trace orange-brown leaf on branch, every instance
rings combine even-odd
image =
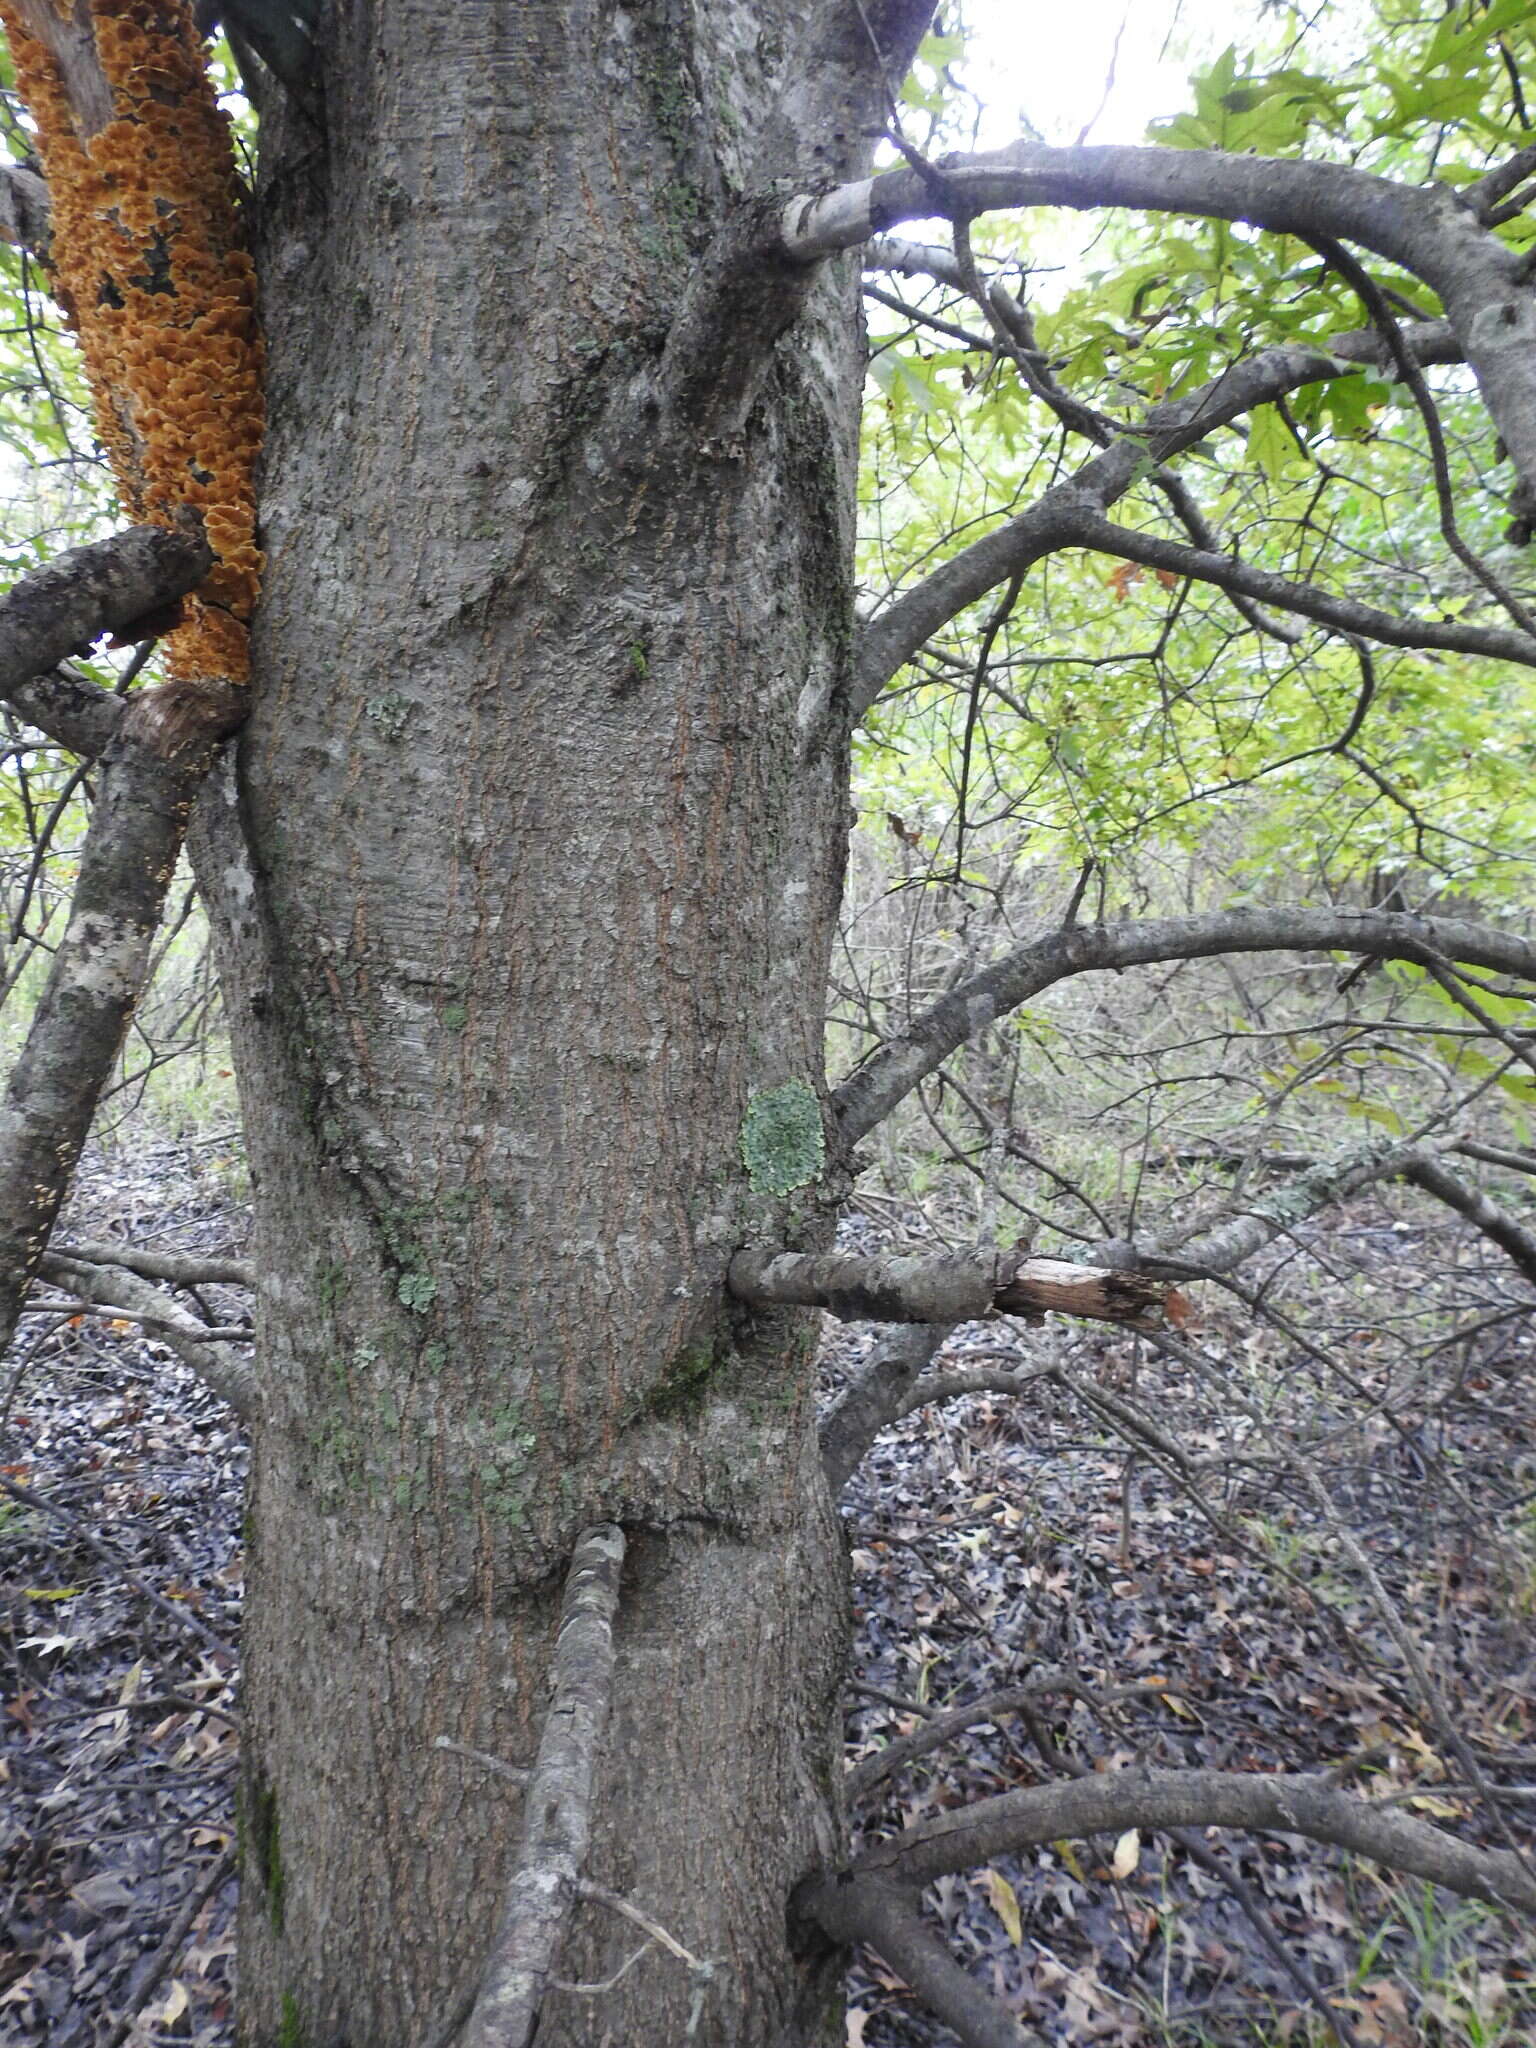
[[[1141,565],[1126,561],[1106,575],[1106,582],[1115,593],[1118,601],[1125,602],[1131,585],[1142,580],[1146,572]]]

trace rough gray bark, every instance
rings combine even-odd
[[[1060,500],[1031,537],[1011,528],[878,622],[855,663],[850,548],[860,344],[855,260],[822,260],[928,8],[917,0],[790,0],[720,6],[337,0],[318,28],[307,104],[273,104],[256,215],[272,376],[262,524],[270,551],[251,726],[197,827],[199,876],[213,911],[250,1138],[262,1369],[255,1382],[243,1751],[242,2042],[416,2048],[485,1965],[521,1788],[464,1763],[528,1755],[557,1645],[561,1568],[584,1527],[620,1525],[628,1553],[626,1608],[614,1636],[608,1777],[589,1848],[595,1890],[663,1921],[704,1967],[684,1977],[658,1952],[593,1998],[567,1988],[544,2001],[540,2047],[802,2048],[839,2037],[828,2003],[837,1961],[783,1915],[796,1881],[839,1860],[836,1688],[846,1639],[841,1551],[812,1426],[813,1318],[727,1285],[732,1253],[749,1242],[824,1254],[844,1162],[823,1177],[822,997],[843,858],[849,732],[871,685],[1034,541],[1061,544]],[[169,692],[113,722],[102,801],[121,810],[84,877],[45,1046],[24,1059],[0,1173],[0,1265],[35,1266],[103,1064],[115,1048],[194,785]],[[853,1076],[839,1103],[845,1144],[998,1010],[1071,971],[1254,946],[1346,946],[1531,971],[1531,948],[1476,928],[1298,914],[1061,933],[976,977]],[[1488,381],[1508,338],[1471,332],[1507,290],[1476,223],[1443,264],[1460,346]],[[607,1980],[629,1945],[610,1914],[578,1914],[561,1974]],[[1338,360],[1303,349],[1231,379],[1226,416]],[[1074,481],[1099,508],[1127,487],[1147,451],[1127,439]],[[1156,456],[1187,446],[1215,422],[1199,395],[1152,417]],[[793,252],[780,235],[782,181],[832,197]],[[1339,172],[1306,189],[1376,195],[1379,182]],[[106,713],[60,695],[60,714],[105,736]],[[43,0],[27,4],[61,48],[76,30]],[[936,1997],[960,1974],[934,1951]],[[1398,232],[1374,195],[1364,227]]]
[[[747,1313],[724,1292],[729,1254],[748,1238],[825,1232],[813,1164],[747,1175],[743,1123],[769,1097],[818,1145],[822,1000],[845,838],[854,437],[862,365],[854,262],[732,293],[733,195],[770,167],[837,177],[860,169],[884,106],[866,15],[900,73],[924,6],[466,6],[341,0],[321,26],[325,138],[297,112],[267,124],[257,230],[270,368],[263,527],[269,554],[250,727],[198,830],[198,869],[214,913],[250,1136],[262,1384],[253,1448],[246,1651],[242,2036],[419,2048],[486,1954],[519,1801],[504,1779],[475,1776],[437,1737],[524,1762],[539,1722],[564,1564],[582,1527],[616,1520],[629,1541],[606,1770],[588,1869],[715,1966],[694,2037],[703,2045],[820,2040],[835,1983],[825,1952],[791,1953],[783,1901],[838,1840],[836,1693],[845,1637],[842,1553],[817,1454],[810,1392],[814,1317]],[[540,2046],[684,2039],[695,1985],[658,1949],[602,1998],[550,1996]],[[598,1982],[633,1946],[613,1914],[579,1910],[560,1975]],[[732,366],[722,411],[667,353],[681,279],[696,349]]]

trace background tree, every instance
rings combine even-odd
[[[266,335],[265,553],[247,716],[239,659],[176,634],[240,622],[255,568],[246,514],[214,490],[228,427],[205,351],[159,389],[156,317],[193,306],[181,239],[227,170],[192,162],[189,16],[169,0],[16,0],[6,11],[44,184],[10,173],[11,228],[38,246],[50,224],[133,533],[13,591],[4,684],[18,711],[101,770],[68,931],[0,1124],[0,1299],[60,1276],[46,1237],[136,993],[192,799],[215,746],[243,718],[192,820],[248,1130],[258,1365],[214,1371],[253,1432],[244,1696],[243,2037],[251,2041],[793,2042],[827,2038],[842,1942],[866,1938],[977,2041],[1014,2037],[914,1917],[910,1888],[1010,1847],[1107,1828],[1284,1826],[1528,1912],[1536,1886],[1518,1849],[1475,1847],[1327,1781],[1127,1772],[918,1824],[846,1868],[835,1708],[848,1643],[838,1481],[915,1392],[932,1340],[880,1352],[825,1431],[812,1405],[816,1307],[938,1328],[997,1309],[1155,1321],[1175,1275],[1218,1274],[1324,1204],[1381,1175],[1413,1175],[1536,1273],[1536,1250],[1511,1217],[1445,1159],[1472,1088],[1454,1079],[1428,1127],[1308,1161],[1280,1195],[1193,1213],[1148,1240],[1110,1217],[1076,1264],[1001,1252],[855,1259],[830,1249],[860,1145],[950,1061],[958,1092],[999,1020],[1070,976],[1256,952],[1404,961],[1494,1045],[1500,1083],[1530,1054],[1502,1009],[1536,950],[1495,914],[1428,915],[1323,890],[1181,916],[1116,917],[1107,891],[1168,816],[1277,776],[1264,828],[1294,850],[1323,778],[1397,814],[1368,833],[1376,869],[1407,864],[1458,880],[1412,792],[1367,750],[1414,686],[1375,650],[1414,649],[1421,707],[1536,664],[1524,558],[1536,485],[1536,333],[1526,207],[1536,152],[1514,149],[1532,34],[1522,6],[1399,23],[1416,61],[1323,77],[1232,60],[1160,143],[939,155],[898,129],[897,95],[933,10],[910,1],[435,9],[411,0],[231,14],[260,117],[255,195],[243,204]],[[844,1015],[874,1041],[829,1085],[824,1008],[858,727],[882,746],[956,715],[951,802],[896,805],[899,841],[969,918],[991,877],[984,801],[1044,788],[1083,874],[1053,929],[955,952],[925,1005],[867,982]],[[1038,314],[979,223],[1037,207],[1203,222]],[[907,300],[881,283],[879,460],[899,469],[879,541],[895,586],[859,606],[854,555],[861,266],[943,296]],[[171,680],[120,698],[53,665],[197,587],[171,640]],[[934,540],[924,518],[967,418],[1007,450],[973,528]],[[228,229],[192,320],[258,361]],[[582,1868],[684,1950],[614,1975],[632,1948],[624,1915],[590,1901],[563,1932]],[[1361,566],[1364,502],[1412,479],[1431,512]],[[995,1104],[980,1110],[990,1157],[1016,1137]],[[1108,627],[1135,618],[1152,651],[1112,651]],[[466,1778],[464,1750],[535,1768]],[[890,239],[914,222],[948,222],[943,245]]]

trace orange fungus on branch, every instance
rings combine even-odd
[[[227,117],[218,109],[187,0],[51,0],[61,34],[91,32],[102,91],[90,96],[69,88],[45,18],[50,0],[0,0],[22,94],[37,126],[39,150],[50,193],[52,284],[79,339],[99,425],[129,518],[170,526],[183,505],[199,509],[216,562],[167,641],[173,678],[246,680],[249,666],[247,625],[258,591],[263,558],[255,545],[253,472],[262,434],[262,350],[255,312],[255,275],[242,235]]]

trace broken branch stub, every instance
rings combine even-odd
[[[1184,1303],[1167,1282],[1143,1274],[1014,1255],[867,1258],[747,1248],[732,1258],[728,1285],[737,1298],[758,1309],[780,1306],[822,1307],[843,1320],[955,1324],[1004,1313],[1037,1318],[1050,1311],[1114,1323],[1145,1324],[1182,1319]]]

